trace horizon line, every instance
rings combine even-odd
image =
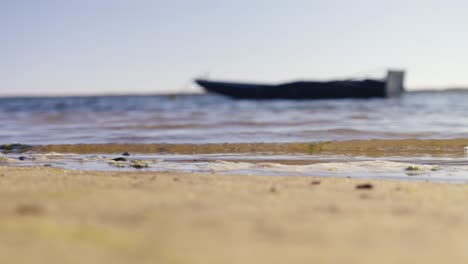
[[[155,96],[160,96],[195,95],[204,95],[209,93],[202,90],[200,91],[179,91],[173,92],[153,93],[104,93],[85,93],[81,94],[77,93],[66,94],[60,93],[56,94],[50,93],[52,94],[3,94],[5,95],[0,94],[0,99],[4,99],[33,98],[55,98],[78,97],[132,97]],[[439,88],[418,88],[406,89],[406,93],[432,92],[437,92],[464,91],[468,91],[468,86],[466,87],[461,87]]]

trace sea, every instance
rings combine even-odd
[[[48,166],[84,170],[122,170],[204,172],[216,172],[230,174],[289,175],[375,178],[461,182],[468,182],[468,157],[463,145],[468,146],[468,90],[408,92],[400,97],[391,98],[324,100],[274,100],[270,101],[236,100],[211,94],[124,96],[0,98],[0,165],[11,166]]]

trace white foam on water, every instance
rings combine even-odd
[[[400,160],[392,160],[393,158],[372,159],[363,157],[349,157],[345,158],[332,156],[325,158],[321,156],[301,156],[302,161],[306,161],[310,165],[294,165],[282,164],[291,161],[297,161],[297,156],[281,156],[280,160],[275,156],[249,156],[215,155],[167,155],[133,154],[125,159],[128,160],[121,162],[117,162],[112,159],[121,156],[108,154],[100,155],[85,155],[53,153],[40,154],[29,153],[20,155],[27,158],[19,161],[20,154],[8,154],[0,155],[0,165],[9,166],[49,166],[67,169],[86,170],[121,171],[139,171],[130,165],[135,162],[143,162],[150,165],[141,169],[141,171],[168,172],[219,173],[226,174],[245,174],[274,176],[278,175],[323,176],[367,178],[420,180],[452,182],[468,182],[468,161],[465,157],[451,158],[448,163],[446,159],[400,157]],[[242,161],[237,162],[234,158]]]
[[[327,176],[344,177],[367,178],[414,180],[461,183],[468,182],[468,166],[455,166],[451,165],[447,166],[423,165],[404,162],[400,162],[380,160],[375,160],[371,161],[334,162],[324,163],[319,163],[308,165],[288,165],[276,163],[257,163],[259,164],[241,162],[218,161],[202,165],[206,169],[221,173],[235,173],[267,175],[290,175],[313,176]]]
[[[408,167],[416,165],[410,163],[398,162],[379,160],[373,161],[336,162],[319,163],[308,165],[289,165],[277,163],[268,163],[270,162],[260,163],[235,162],[225,161],[217,161],[204,165],[207,169],[217,171],[249,170],[256,171],[288,172],[317,173],[325,172],[328,173],[332,172],[337,174],[348,173],[357,173],[361,172],[370,173],[395,173],[404,172]],[[428,165],[418,165],[417,167],[419,172],[430,172],[434,166]]]
[[[2,154],[0,154],[0,164],[4,163],[5,164],[16,163],[19,161],[16,159],[14,159],[6,156]]]

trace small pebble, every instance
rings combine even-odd
[[[311,185],[319,185],[321,182],[317,180],[313,180],[315,181],[311,181],[310,184]]]
[[[130,153],[129,152],[125,152],[120,155],[124,156],[130,156]]]
[[[131,164],[131,167],[138,169],[148,168],[149,167],[148,164],[147,164],[133,163],[135,164]]]
[[[21,155],[18,159],[22,161],[27,159],[27,157],[22,156]]]
[[[127,159],[123,157],[120,157],[116,158],[112,159],[112,160],[117,161],[127,161]]]
[[[123,168],[124,166],[125,165],[120,162],[118,162],[114,165],[118,168]]]
[[[373,185],[369,183],[364,183],[366,184],[360,184],[356,185],[356,189],[373,189]]]
[[[409,166],[404,170],[409,171],[418,171],[422,170],[421,167],[416,166],[414,165],[410,165],[412,166]]]
[[[43,213],[44,211],[42,207],[36,204],[21,204],[16,207],[15,212],[19,215],[27,216],[28,215],[39,215]]]
[[[50,164],[44,164],[43,167],[52,167],[52,165]]]
[[[278,190],[274,187],[270,187],[269,191],[272,193],[276,193],[277,191]]]
[[[134,161],[129,165],[132,167],[138,169],[149,168],[150,166],[151,165],[144,161]]]

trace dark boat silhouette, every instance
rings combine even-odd
[[[353,80],[314,81],[300,81],[290,82],[274,85],[215,81],[200,79],[194,81],[208,92],[220,94],[239,99],[328,99],[351,98],[360,98],[391,97],[400,95],[405,91],[404,86],[404,71],[388,71],[386,79],[380,80],[373,79]]]

